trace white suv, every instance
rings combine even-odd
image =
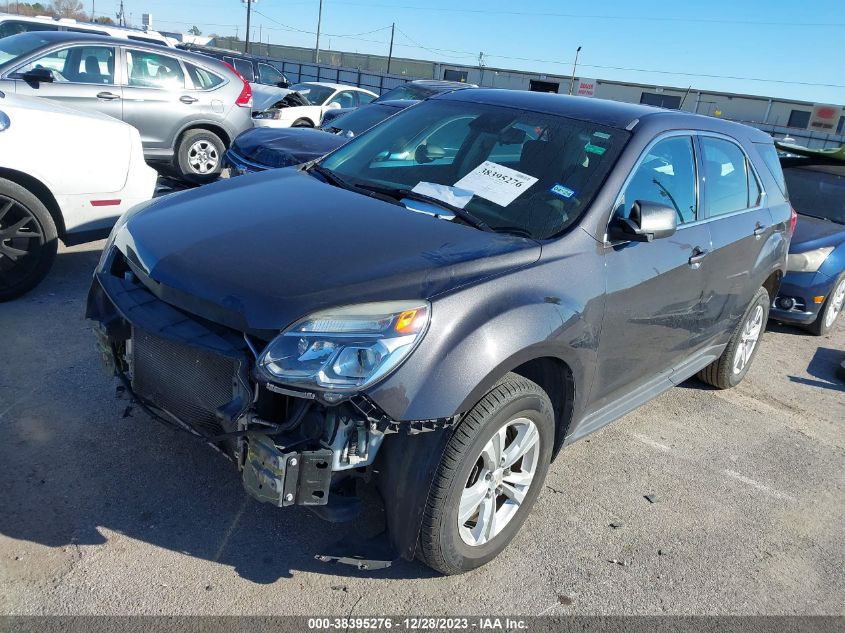
[[[32,17],[0,13],[0,39],[20,33],[35,31],[65,31],[103,35],[172,47],[175,46],[174,42],[157,31],[143,31],[136,29],[93,23],[81,22],[66,18],[57,19],[47,16]]]
[[[46,99],[24,97],[0,92],[0,302],[14,298],[34,288],[48,273],[56,256],[58,239],[69,245],[105,238],[117,219],[125,210],[152,197],[157,179],[156,172],[145,164],[139,132],[132,126],[102,114],[75,110]]]

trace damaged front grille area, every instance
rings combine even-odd
[[[236,377],[238,368],[235,360],[165,339],[133,326],[129,356],[133,390],[137,395],[192,427],[200,430],[209,435],[218,435],[226,432],[218,418],[217,410],[226,406],[237,396],[238,384]]]

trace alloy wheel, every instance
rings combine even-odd
[[[826,311],[825,320],[825,325],[828,329],[831,327],[842,310],[845,303],[845,279],[842,279],[834,290],[829,299],[831,303]]]
[[[734,375],[739,374],[747,367],[762,331],[764,311],[762,306],[757,305],[752,313],[746,321],[742,331],[741,340],[734,355],[733,370]]]
[[[195,173],[203,175],[213,173],[216,169],[220,160],[218,151],[215,145],[207,140],[198,140],[191,145],[188,151],[188,161],[190,166]]]
[[[527,494],[539,465],[540,451],[540,434],[534,422],[526,418],[516,418],[495,432],[484,447],[471,470],[460,499],[457,521],[460,535],[464,543],[471,546],[483,545],[494,539],[515,516]]]
[[[34,257],[45,243],[44,232],[34,214],[25,206],[15,199],[0,195],[0,286],[11,288],[26,279],[38,265],[39,257]]]

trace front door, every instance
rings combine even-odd
[[[662,376],[667,377],[689,354],[690,335],[699,316],[705,285],[710,238],[707,224],[699,221],[697,174],[694,144],[691,136],[675,135],[660,140],[647,149],[628,181],[617,204],[616,213],[627,218],[635,201],[648,201],[675,208],[679,228],[673,236],[648,242],[622,242],[609,245],[605,248],[606,304],[599,345],[597,370],[591,399],[597,409]]]
[[[47,98],[81,110],[94,110],[118,119],[122,119],[122,90],[115,78],[115,48],[110,46],[88,45],[59,48],[27,62],[9,74],[8,78],[14,80],[16,93],[22,95]],[[36,68],[49,69],[53,78],[52,82],[31,82],[22,78],[25,73]]]

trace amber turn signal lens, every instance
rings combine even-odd
[[[815,296],[814,299],[814,303],[816,304],[822,304],[825,298],[824,296]]]
[[[414,332],[418,329],[418,325],[415,324],[418,316],[425,317],[425,308],[419,308],[405,311],[400,314],[396,322],[395,327],[396,332],[403,334],[409,334]],[[424,323],[424,318],[419,320]]]

